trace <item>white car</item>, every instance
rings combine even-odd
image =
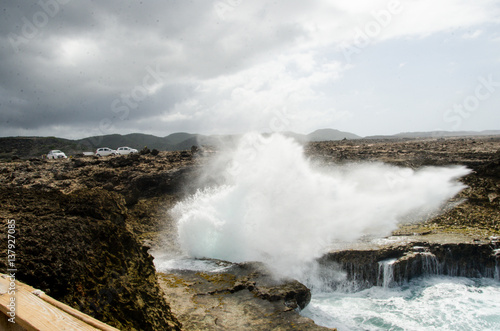
[[[62,151],[58,150],[52,150],[47,154],[47,158],[50,159],[54,159],[67,158],[67,156]]]
[[[96,151],[95,155],[99,157],[102,156],[116,155],[117,151],[106,147],[102,148],[98,148]]]
[[[116,151],[117,154],[120,155],[126,155],[136,153],[138,153],[138,151],[139,150],[128,147],[119,147]]]

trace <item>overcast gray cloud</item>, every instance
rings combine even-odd
[[[425,0],[327,1],[254,1],[240,0],[196,1],[106,1],[42,0],[37,1],[2,1],[0,12],[0,135],[51,135],[74,138],[99,134],[141,132],[162,136],[178,131],[209,133],[236,133],[251,130],[267,131],[281,129],[307,133],[319,128],[330,127],[365,135],[441,129],[448,130],[471,130],[500,129],[500,69],[499,1]]]

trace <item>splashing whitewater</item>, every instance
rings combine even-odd
[[[457,180],[471,172],[464,167],[428,167],[415,171],[379,163],[353,164],[324,168],[316,167],[304,154],[303,147],[290,138],[275,134],[267,137],[254,133],[244,135],[236,148],[223,153],[214,165],[206,168],[213,176],[216,172],[225,179],[223,184],[202,190],[176,205],[171,212],[178,223],[178,234],[181,247],[191,257],[220,259],[234,262],[251,261],[262,261],[278,274],[300,279],[311,267],[311,262],[326,252],[332,243],[339,241],[354,241],[363,236],[384,236],[390,234],[404,219],[419,219],[440,209],[445,201],[460,192],[465,186]]]

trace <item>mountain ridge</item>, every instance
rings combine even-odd
[[[100,147],[117,148],[123,146],[128,146],[140,150],[144,148],[172,151],[177,150],[189,150],[192,146],[209,145],[217,145],[221,143],[234,142],[239,135],[206,135],[183,132],[175,132],[163,137],[140,133],[103,135],[74,140],[54,137],[29,137],[25,136],[13,137],[0,137],[0,159],[6,159],[14,157],[24,158],[39,157],[53,149],[59,149],[70,155],[81,153],[85,151],[93,151]],[[419,132],[404,132],[393,135],[382,135],[361,137],[355,134],[334,129],[325,128],[317,130],[306,135],[292,132],[282,132],[286,136],[291,137],[302,143],[321,141],[329,141],[365,139],[407,139],[479,136],[492,135],[500,135],[500,130],[470,131],[441,131]]]

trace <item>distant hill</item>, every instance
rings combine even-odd
[[[88,137],[83,139],[71,140],[54,137],[0,137],[0,159],[9,159],[15,156],[21,158],[39,157],[54,149],[60,149],[69,156],[85,152],[93,152],[100,147],[108,147],[114,149],[122,146],[126,146],[140,150],[147,146],[150,149],[157,149],[161,151],[188,150],[194,145],[198,146],[203,145],[217,145],[224,141],[229,141],[234,138],[231,136],[208,136],[186,133],[175,133],[165,137],[160,137],[146,134],[135,133],[124,135],[116,134]]]
[[[500,130],[487,130],[483,131],[440,131],[418,132],[406,132],[400,133],[393,135],[384,135],[368,136],[364,139],[386,139],[409,138],[431,138],[450,137],[454,137],[477,136],[500,135]]]
[[[203,135],[196,135],[192,137],[175,145],[175,150],[183,150],[190,149],[193,145],[198,146],[227,146],[235,144],[238,140],[240,136],[238,135],[213,135],[209,136]]]
[[[341,140],[346,139],[350,140],[354,139],[358,139],[363,138],[355,134],[347,132],[345,132],[333,129],[322,129],[314,131],[306,136],[308,141],[322,141]]]
[[[204,144],[200,143],[201,135],[192,135],[192,136],[182,141],[177,142],[172,148],[175,150],[185,150],[190,149],[193,145],[195,146],[199,146]]]
[[[472,136],[495,135],[500,135],[500,131],[489,130],[487,131],[442,131],[420,132],[408,132],[396,134],[395,137],[415,138],[438,137],[449,137]]]
[[[283,135],[287,137],[290,137],[301,143],[306,143],[309,139],[307,135],[295,133],[296,132],[287,131],[289,132],[282,132]]]
[[[239,135],[213,135],[209,136],[182,132],[177,132],[164,137],[138,133],[123,135],[117,134],[89,137],[84,139],[72,140],[54,137],[0,137],[0,159],[9,159],[13,157],[25,158],[38,157],[54,149],[60,149],[69,156],[84,152],[91,152],[100,147],[107,147],[115,149],[122,146],[127,146],[141,150],[146,146],[150,149],[157,149],[161,151],[188,150],[194,145],[198,146],[203,145],[209,146],[232,145],[238,140]],[[469,136],[500,135],[500,130],[490,130],[478,132],[470,131],[450,132],[446,131],[424,132],[408,132],[385,136],[370,136],[362,139],[406,139]],[[285,136],[292,137],[298,141],[304,143],[308,141],[320,141],[361,139],[358,135],[333,129],[321,129],[306,135],[289,132],[283,132]]]
[[[189,139],[196,138],[201,135],[188,133],[182,132],[177,132],[179,133],[174,133],[167,136],[163,139],[168,140],[169,144],[174,145],[179,144]]]
[[[50,150],[59,149],[64,151],[69,150],[75,150],[78,144],[75,141],[71,140],[53,137],[7,137],[3,138],[0,138],[0,159],[10,159],[14,156],[21,158],[39,157],[44,154],[47,154]]]

